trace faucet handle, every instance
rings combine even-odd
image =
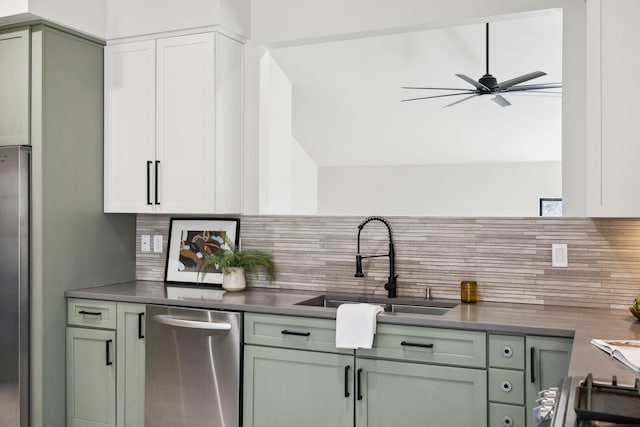
[[[362,257],[359,253],[357,256],[356,254],[356,270],[355,277],[364,277],[364,275],[362,269]]]

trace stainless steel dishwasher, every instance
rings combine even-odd
[[[240,376],[242,325],[241,313],[146,305],[146,332],[145,427],[238,427],[240,422]]]

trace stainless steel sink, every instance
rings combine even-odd
[[[335,308],[342,304],[349,303],[366,303],[379,305],[387,312],[420,314],[427,315],[441,315],[445,314],[452,308],[456,307],[459,303],[447,300],[426,300],[406,298],[390,298],[345,294],[326,294],[303,301],[296,305],[313,306]]]

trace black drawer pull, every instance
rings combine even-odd
[[[362,368],[361,368],[357,370],[357,400],[362,400],[363,396],[362,395],[362,387],[361,380]]]
[[[110,345],[112,342],[112,340],[110,339],[106,341],[106,365],[108,366],[113,364],[113,361],[111,360],[110,353]]]
[[[349,377],[349,373],[350,367],[348,364],[346,367],[345,365],[344,376],[345,390],[344,397],[347,398],[350,396],[348,383]]]
[[[299,332],[284,330],[282,330],[281,333],[285,335],[306,336],[304,337],[306,337],[310,336],[310,332]]]
[[[85,315],[99,316],[102,316],[102,312],[94,312],[82,310],[77,313]]]
[[[433,348],[434,346],[434,344],[428,344],[414,343],[403,341],[399,344],[402,346],[416,347],[425,348]]]
[[[145,314],[146,313],[139,313],[138,316],[138,338],[141,339],[145,338],[144,333],[143,335],[142,328],[143,318]]]

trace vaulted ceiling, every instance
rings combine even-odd
[[[275,49],[269,52],[293,83],[293,134],[319,166],[403,164],[429,164],[561,161],[561,97],[535,96],[526,94],[505,95],[513,105],[503,108],[491,101],[489,96],[482,96],[449,108],[442,107],[457,98],[444,98],[400,103],[405,98],[440,94],[445,92],[405,90],[400,86],[428,86],[472,88],[453,74],[464,74],[476,80],[485,73],[485,28],[483,22],[452,28],[434,29]],[[502,19],[491,23],[490,71],[500,82],[540,69],[548,74],[529,83],[562,82],[562,14],[558,11],[511,19]]]

